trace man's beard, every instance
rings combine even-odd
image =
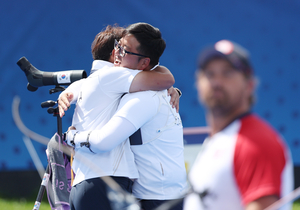
[[[220,89],[216,90],[214,90],[210,93],[208,95],[204,100],[204,104],[208,110],[210,112],[217,116],[225,116],[231,113],[231,111],[233,108],[232,103],[229,96],[224,90]],[[215,93],[215,91],[217,91],[220,93]],[[215,95],[218,94],[218,96]]]

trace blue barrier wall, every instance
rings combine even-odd
[[[300,119],[300,40],[300,3],[296,0],[247,0],[243,1],[233,0],[224,1],[218,0],[206,1],[202,0],[170,1],[153,0],[101,1],[97,0],[81,1],[51,0],[53,1],[14,0],[0,2],[0,64],[1,68],[0,87],[1,100],[0,105],[0,171],[9,170],[25,170],[35,168],[22,139],[22,135],[13,122],[11,111],[12,100],[15,95],[19,95],[21,99],[20,113],[25,124],[34,131],[50,138],[56,130],[56,119],[40,106],[41,102],[48,100],[55,100],[59,94],[49,95],[49,87],[43,87],[34,92],[30,92],[26,89],[27,81],[25,76],[16,63],[23,55],[37,68],[43,71],[53,71],[79,69],[84,69],[89,73],[92,60],[90,48],[95,35],[107,25],[117,23],[122,27],[137,22],[146,22],[160,28],[167,45],[165,52],[161,59],[161,64],[167,66],[174,74],[176,81],[175,86],[181,89],[183,93],[181,100],[180,109],[184,127],[206,126],[203,109],[198,103],[196,90],[194,86],[194,73],[198,53],[204,47],[221,39],[230,39],[244,46],[250,51],[253,65],[260,82],[257,91],[258,100],[255,106],[254,110],[273,125],[285,138],[291,149],[295,165],[300,165],[300,137],[299,133]],[[45,153],[46,146],[38,143],[33,143],[44,165],[47,164]],[[72,114],[70,110],[63,120],[63,128],[65,131],[71,122]]]

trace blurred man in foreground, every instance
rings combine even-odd
[[[247,51],[239,45],[227,40],[221,40],[212,47],[205,50],[200,54],[198,68],[196,73],[197,87],[199,99],[206,109],[206,120],[211,129],[210,136],[206,139],[190,172],[189,179],[193,192],[185,198],[184,209],[224,209],[233,210],[237,209],[256,210],[264,209],[285,195],[293,190],[293,170],[289,151],[283,139],[271,126],[251,111],[255,86],[254,73],[250,63]],[[290,204],[283,209],[291,209]]]

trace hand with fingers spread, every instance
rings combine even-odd
[[[171,96],[170,103],[174,109],[175,106],[176,109],[177,114],[179,111],[179,99],[181,95],[182,94],[178,94],[181,93],[179,89],[172,87],[168,89],[168,95]]]
[[[65,115],[65,111],[67,111],[68,110],[70,106],[70,102],[72,101],[73,97],[73,93],[71,92],[65,92],[67,93],[63,93],[59,96],[58,103],[59,113],[61,118]]]

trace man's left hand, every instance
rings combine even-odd
[[[179,100],[180,96],[177,90],[173,87],[172,87],[168,89],[168,95],[171,96],[170,103],[174,109],[175,108],[176,108],[176,112],[180,111],[179,110]]]

